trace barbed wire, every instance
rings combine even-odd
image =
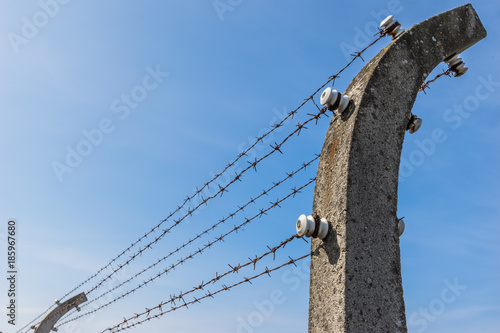
[[[252,168],[256,170],[257,164],[278,150],[281,154],[280,146],[296,133],[300,134],[302,128],[307,129],[306,124],[314,119],[316,123],[320,116],[327,111],[323,109],[320,109],[314,100],[314,96],[327,85],[334,80],[358,58],[362,59],[362,53],[377,42],[387,34],[380,30],[379,35],[376,39],[361,50],[351,54],[352,58],[339,72],[329,77],[327,81],[322,85],[307,98],[294,110],[290,112],[279,122],[263,135],[255,138],[255,142],[247,149],[238,155],[235,160],[227,164],[223,170],[214,176],[192,195],[187,197],[177,208],[158,224],[140,237],[128,247],[112,259],[95,273],[58,299],[62,300],[81,287],[86,284],[112,265],[116,261],[155,231],[160,229],[161,225],[185,207],[186,204],[198,196],[216,180],[239,161],[243,157],[247,155],[255,146],[291,118],[310,100],[313,102],[320,112],[302,124],[299,123],[296,130],[286,138],[282,143],[272,146],[273,150],[262,158],[251,162],[247,161],[250,165],[239,174],[237,173],[231,182],[222,188],[219,184],[219,191],[213,196],[204,199],[194,209],[190,209],[186,215],[184,216],[168,229],[164,230],[160,237],[151,242],[125,262],[125,264],[121,265],[110,274],[91,289],[89,293],[95,290],[99,287],[107,280],[142,253],[147,248],[151,248],[151,245],[155,244],[174,227],[208,201],[227,191],[227,187],[240,179],[242,174]],[[430,89],[429,85],[444,75],[450,76],[452,71],[449,69],[439,74],[433,79],[427,81],[421,85],[419,92],[426,94],[425,89]],[[39,319],[56,305],[54,303],[38,316],[17,331],[16,333],[20,332]],[[205,233],[207,233],[212,229],[207,229],[207,231],[197,236],[185,244],[185,247]],[[159,261],[145,269],[147,270],[157,265]],[[243,208],[253,202],[249,201]],[[110,292],[109,291],[97,298],[99,298]],[[85,304],[89,305],[92,301]],[[265,195],[265,192],[259,196]]]
[[[256,138],[255,142],[248,148],[242,152],[220,172],[215,175],[193,194],[189,196],[172,212],[158,224],[152,228],[112,259],[95,273],[63,296],[60,301],[96,277],[103,271],[108,268],[116,261],[142,241],[157,230],[159,231],[162,225],[180,211],[190,202],[198,196],[202,196],[202,201],[193,209],[189,209],[187,214],[180,219],[174,220],[174,224],[170,227],[166,229],[156,238],[137,253],[136,253],[124,264],[120,265],[109,275],[98,283],[91,291],[93,291],[113,275],[133,260],[145,250],[155,244],[166,234],[188,216],[192,215],[200,206],[205,205],[210,200],[227,191],[227,187],[237,181],[241,181],[241,175],[252,168],[256,170],[257,164],[277,151],[281,153],[280,146],[296,133],[300,134],[301,129],[307,129],[306,124],[313,120],[318,120],[320,116],[326,112],[326,108],[320,109],[314,101],[314,96],[329,83],[333,81],[358,58],[363,60],[362,55],[365,51],[387,35],[384,31],[379,31],[379,36],[373,41],[361,50],[351,54],[353,58],[341,69],[335,74],[331,75],[325,83],[318,88],[295,109],[291,111],[279,122],[273,125],[269,131],[262,135]],[[308,101],[312,101],[320,112],[302,124],[297,124],[297,129],[288,136],[279,144],[275,143],[275,146],[270,146],[274,149],[262,158],[253,162],[247,161],[250,165],[240,173],[236,173],[234,178],[225,186],[219,186],[219,191],[213,196],[204,199],[201,194],[204,189],[208,187],[233,166],[243,157],[247,155],[256,145],[280,127],[295,115]],[[32,323],[38,319],[34,319],[29,323]],[[45,313],[54,306],[52,305]]]
[[[288,113],[286,117],[282,119],[279,123],[273,125],[271,130],[256,139],[255,143],[246,150],[238,155],[236,159],[225,167],[223,171],[216,175],[192,196],[185,199],[182,205],[180,206],[151,231],[158,228],[163,223],[184,207],[187,202],[191,200],[205,188],[223,174],[231,167],[242,157],[244,156],[260,142],[277,128],[282,126],[290,117],[292,118],[308,101],[312,100],[318,111],[317,115],[307,114],[312,117],[303,122],[296,125],[297,128],[293,131],[283,140],[279,144],[275,142],[275,146],[271,145],[272,151],[258,159],[256,158],[253,162],[247,161],[250,164],[239,173],[236,173],[230,182],[224,186],[219,186],[219,190],[213,195],[203,199],[194,209],[190,209],[181,219],[174,220],[175,224],[163,231],[159,238],[163,237],[167,233],[174,227],[187,217],[191,215],[201,206],[206,205],[207,201],[217,197],[220,194],[226,192],[228,187],[237,181],[241,181],[241,176],[247,171],[253,168],[256,172],[256,166],[265,159],[272,155],[277,151],[283,154],[280,147],[296,134],[299,135],[302,129],[307,129],[306,125],[315,119],[316,122],[322,115],[326,115],[327,108],[325,107],[320,109],[314,101],[314,96],[327,85],[334,80],[358,58],[364,60],[361,55],[369,48],[381,39],[386,36],[386,32],[380,31],[377,38],[360,51],[353,53],[351,61],[335,74],[329,77],[327,81],[317,89],[294,110]],[[146,246],[156,243],[159,239],[157,238]],[[120,271],[121,265],[118,269]],[[112,276],[115,272],[113,270]]]
[[[155,275],[135,287],[136,288],[131,289],[110,301],[102,305],[97,308],[70,319],[61,323],[58,327],[86,316],[97,312],[104,308],[105,308],[125,297],[144,287],[150,283],[174,269],[178,266],[184,264],[187,260],[191,259],[209,249],[216,243],[224,241],[226,237],[242,228],[256,219],[260,218],[273,208],[279,207],[279,204],[291,197],[293,197],[303,189],[313,183],[317,179],[311,179],[305,184],[298,188],[294,187],[290,193],[281,199],[279,199],[275,202],[271,202],[271,205],[265,209],[261,209],[257,214],[250,218],[246,218],[244,222],[236,225],[226,233],[221,235],[189,255],[181,259],[175,264],[169,266]]]
[[[272,149],[265,155],[257,159],[257,158],[241,171],[235,175],[229,183],[224,186],[219,186],[219,190],[214,194],[202,200],[194,209],[190,209],[185,215],[178,219],[168,228],[162,231],[162,233],[153,240],[133,254],[125,263],[121,264],[116,268],[112,269],[111,273],[106,276],[102,279],[91,289],[87,293],[87,295],[93,292],[101,286],[115,274],[129,264],[143,253],[145,250],[150,249],[161,239],[175,227],[181,223],[185,219],[191,215],[208,201],[226,192],[228,187],[237,181],[241,180],[241,176],[250,169],[256,169],[257,165],[277,151],[281,152],[281,146],[296,134],[299,135],[302,129],[307,129],[306,125],[312,121],[319,119],[321,115],[326,114],[327,110],[326,107],[319,110],[317,114],[312,116],[302,123],[298,123],[294,131],[293,131],[279,143],[275,143],[275,146],[270,145]],[[72,307],[72,303],[51,315],[51,317],[67,309],[67,307]]]
[[[220,225],[224,223],[228,220],[234,218],[239,212],[243,212],[246,207],[255,202],[262,197],[269,194],[272,190],[291,178],[301,171],[305,169],[314,162],[319,159],[320,155],[318,154],[310,161],[302,163],[301,167],[289,173],[286,173],[286,176],[275,183],[274,181],[272,186],[263,190],[260,194],[255,197],[251,197],[244,205],[240,206],[234,211],[214,224],[209,228],[200,233],[165,256],[159,259],[154,263],[144,269],[120,284],[110,289],[93,299],[83,304],[80,308],[81,309],[88,306],[99,299],[119,288],[128,283],[159,264],[197,240],[198,239],[212,231]],[[73,312],[77,310],[73,310]]]
[[[311,121],[319,119],[321,115],[326,114],[327,110],[328,109],[324,108],[319,110],[317,114],[312,116],[302,123],[298,123],[295,130],[293,131],[279,144],[275,143],[275,146],[270,145],[272,148],[267,154],[258,159],[257,158],[241,171],[235,175],[235,176],[229,183],[224,186],[219,186],[219,190],[213,195],[203,199],[195,208],[188,211],[185,215],[178,219],[167,229],[163,230],[161,234],[138,251],[133,254],[125,263],[121,264],[116,268],[112,269],[111,273],[106,276],[102,279],[92,288],[87,293],[87,295],[98,289],[101,286],[115,274],[129,264],[138,257],[140,257],[144,251],[151,248],[154,245],[175,227],[181,223],[185,219],[191,215],[208,201],[226,192],[228,187],[240,179],[244,173],[251,169],[256,169],[257,165],[277,151],[281,151],[281,146],[292,137],[296,134],[299,135],[302,129],[307,129],[306,125]],[[72,306],[72,304],[68,304],[67,307],[63,308],[51,315],[51,317]]]
[[[310,256],[311,252],[305,255],[294,259],[290,257],[290,261],[271,269],[267,268],[262,272],[249,278],[246,277],[242,280],[229,286],[222,285],[222,288],[215,292],[211,292],[208,290],[204,296],[198,298],[194,297],[192,301],[186,302],[184,298],[185,296],[198,290],[202,290],[209,285],[218,281],[222,278],[232,273],[238,273],[239,270],[247,266],[254,265],[254,270],[256,263],[266,256],[272,253],[274,254],[277,248],[273,248],[261,256],[254,259],[252,259],[243,265],[238,264],[234,266],[229,265],[231,269],[221,275],[216,274],[216,276],[207,282],[202,282],[197,286],[187,292],[177,295],[171,295],[170,299],[162,302],[154,307],[147,309],[143,312],[125,319],[120,323],[104,330],[100,333],[111,332],[119,332],[136,326],[174,311],[192,304],[198,303],[202,300],[210,297],[212,298],[223,291],[228,291],[239,285],[246,283],[251,283],[252,280],[264,275],[270,275],[271,272],[278,270],[284,267],[295,263]],[[134,323],[127,324],[128,322],[144,316],[147,317]],[[163,306],[168,304],[173,304],[169,310],[163,310]],[[151,311],[159,309],[160,313],[151,316]],[[288,239],[284,242],[289,242],[292,238],[300,238],[296,235]],[[176,305],[176,301],[183,304]]]
[[[175,227],[179,225],[183,221],[190,216],[197,210],[204,205],[206,205],[208,201],[217,197],[227,191],[228,187],[237,181],[241,181],[241,176],[249,170],[252,169],[256,170],[257,165],[277,151],[281,152],[281,146],[296,134],[299,135],[302,129],[307,129],[306,125],[312,121],[318,119],[321,115],[326,114],[327,109],[325,108],[319,110],[317,114],[311,117],[302,123],[298,123],[295,130],[293,131],[279,143],[275,143],[275,146],[270,145],[272,149],[265,155],[257,159],[257,157],[253,162],[249,162],[248,166],[234,176],[230,182],[224,186],[219,185],[219,189],[212,195],[205,198],[196,206],[174,222],[171,226],[164,230],[163,230],[161,234],[138,251],[133,254],[125,263],[121,264],[92,288],[88,293],[91,293],[98,288],[115,274],[129,264],[143,253],[145,250],[150,249],[161,239]]]
[[[419,92],[424,92],[424,94],[426,94],[425,89],[430,89],[429,84],[430,86],[430,83],[434,82],[441,77],[445,75],[449,77],[452,71],[453,70],[448,69],[447,70],[443,70],[443,72],[436,75],[436,77],[430,80],[429,80],[422,84],[419,90]]]
[[[239,208],[220,220],[209,228],[202,232],[162,258],[158,259],[157,261],[115,287],[108,290],[97,297],[87,302],[80,306],[80,310],[88,306],[99,299],[119,288],[128,283],[159,264],[206,234],[214,230],[216,227],[230,219],[234,218],[238,213],[244,211],[245,208],[251,204],[256,202],[259,198],[269,194],[272,190],[291,178],[301,171],[305,169],[314,162],[319,159],[320,155],[318,153],[312,160],[302,163],[301,167],[289,173],[286,173],[286,176],[275,183],[274,181],[272,186],[262,191],[262,193],[255,197],[251,197],[244,205],[237,207]],[[78,310],[74,309],[66,315],[68,316]]]

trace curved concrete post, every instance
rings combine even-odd
[[[79,305],[87,301],[87,298],[84,292],[80,294],[75,296],[60,304],[45,317],[37,328],[36,328],[34,333],[49,333],[60,318],[68,312]]]
[[[407,332],[401,275],[399,240],[397,232],[397,214],[398,172],[403,141],[411,110],[421,85],[431,71],[448,56],[465,50],[486,36],[485,30],[471,5],[464,5],[431,18],[414,26],[393,41],[368,63],[352,81],[345,93],[351,97],[350,117],[334,117],[328,130],[318,168],[313,208],[314,214],[327,218],[330,224],[329,235],[322,241],[315,238],[312,242],[309,318],[309,332]]]

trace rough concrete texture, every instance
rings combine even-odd
[[[486,32],[471,5],[464,5],[431,18],[414,26],[388,45],[364,67],[347,88],[346,93],[351,98],[350,117],[337,117],[333,119],[328,130],[318,168],[313,209],[313,213],[327,218],[330,224],[329,235],[322,241],[314,238],[312,246],[309,317],[309,332],[347,332],[351,333],[382,332],[407,332],[401,275],[399,240],[397,233],[397,203],[399,163],[405,131],[416,96],[421,85],[431,71],[445,58],[454,53],[460,53],[486,36]]]
[[[51,333],[52,329],[59,319],[68,312],[77,306],[87,301],[87,298],[84,292],[77,295],[60,304],[45,317],[40,324],[35,330],[34,333]]]

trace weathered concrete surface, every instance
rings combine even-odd
[[[347,332],[351,333],[382,332],[407,332],[401,275],[399,241],[397,233],[397,205],[398,173],[403,140],[410,113],[419,88],[430,72],[445,58],[454,53],[460,53],[486,36],[486,32],[471,5],[465,5],[433,17],[412,27],[373,58],[354,79],[346,91],[354,103],[351,107],[352,113],[348,119],[333,118],[327,133],[318,169],[313,212],[330,221],[330,233],[324,241],[314,239],[312,244],[309,321],[309,332]]]
[[[87,301],[87,298],[84,292],[77,295],[60,304],[45,317],[37,328],[36,328],[34,333],[50,333],[52,329],[59,319],[68,312],[77,306]]]

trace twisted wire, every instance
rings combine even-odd
[[[214,224],[209,228],[200,233],[165,256],[159,259],[154,263],[139,272],[125,281],[101,294],[93,299],[83,304],[79,309],[82,309],[108,294],[128,283],[159,264],[189,245],[206,234],[212,231],[217,227],[244,210],[248,206],[260,198],[269,194],[272,190],[291,178],[301,171],[305,169],[314,162],[319,159],[320,155],[316,155],[312,160],[302,163],[301,167],[295,170],[290,173],[286,173],[286,176],[275,183],[274,181],[272,186],[262,191],[262,193],[255,197],[251,197],[244,205],[240,206],[234,211]]]
[[[171,296],[169,300],[164,301],[157,305],[151,308],[147,308],[144,312],[135,315],[125,319],[120,323],[104,330],[100,333],[108,332],[119,332],[136,326],[155,318],[162,316],[167,313],[175,311],[179,309],[198,302],[209,297],[213,297],[223,291],[227,291],[235,287],[245,283],[251,283],[251,281],[266,274],[270,276],[270,273],[277,270],[301,260],[311,255],[310,253],[295,259],[290,258],[290,261],[271,269],[267,268],[262,272],[249,278],[246,277],[242,280],[229,286],[222,285],[222,288],[215,292],[207,291],[205,295],[199,298],[194,297],[192,301],[186,302],[183,297],[195,291],[201,290],[210,284],[217,282],[222,278],[232,273],[237,273],[239,269],[247,266],[254,265],[263,258],[268,255],[275,252],[278,248],[274,247],[268,252],[254,259],[252,259],[243,265],[229,265],[231,269],[221,275],[216,274],[216,276],[207,282],[202,282],[197,286],[186,292]],[[133,323],[128,324],[130,320],[138,319],[146,315],[146,318]],[[168,304],[173,304],[169,310],[163,310],[163,306]],[[151,316],[151,311],[159,309],[160,313]],[[293,236],[284,242],[288,242],[294,238],[298,238],[298,236]],[[182,302],[180,305],[176,305],[175,301]]]
[[[429,80],[422,84],[419,90],[419,92],[424,92],[424,94],[426,94],[425,89],[430,89],[429,84],[430,86],[430,83],[434,82],[441,77],[445,75],[449,77],[452,71],[453,70],[447,69],[445,72],[443,69],[443,72],[436,75],[434,79]]]
[[[204,199],[194,209],[190,209],[184,216],[174,221],[174,224],[162,231],[162,233],[153,240],[133,254],[126,262],[119,265],[115,268],[107,275],[102,279],[91,289],[86,294],[90,294],[101,286],[115,274],[129,264],[138,257],[142,255],[142,253],[154,245],[175,227],[179,225],[182,221],[191,215],[209,200],[216,198],[219,194],[222,195],[227,189],[227,188],[240,179],[244,173],[251,169],[256,169],[257,165],[277,151],[281,152],[280,147],[296,134],[300,135],[302,129],[307,129],[306,125],[310,122],[317,119],[327,112],[327,107],[319,110],[317,114],[312,116],[302,123],[298,123],[294,131],[293,131],[278,144],[276,143],[268,153],[258,159],[256,158],[253,162],[249,162],[249,165],[233,177],[231,181],[224,186],[220,186],[218,191],[214,194]],[[51,317],[63,311],[69,307],[73,307],[72,303],[50,315]],[[296,193],[291,192],[294,196]],[[310,181],[307,185],[311,183]]]
[[[136,288],[131,289],[110,301],[102,305],[95,309],[86,312],[78,316],[63,322],[57,327],[59,327],[68,323],[97,312],[104,308],[105,308],[125,297],[144,287],[150,283],[174,269],[178,266],[181,265],[190,259],[210,248],[215,244],[223,241],[228,236],[242,228],[256,219],[260,218],[272,209],[279,206],[279,204],[291,197],[293,197],[303,189],[317,180],[314,178],[309,180],[310,181],[298,188],[294,187],[289,194],[281,199],[279,199],[275,202],[271,202],[271,205],[265,209],[261,209],[257,214],[250,218],[246,218],[244,222],[236,225],[226,233],[221,235],[189,255],[181,259],[175,264],[169,266],[135,287]]]
[[[384,31],[379,31],[379,36],[373,41],[361,50],[351,54],[353,58],[341,69],[335,74],[330,76],[326,82],[318,88],[295,109],[291,111],[279,122],[273,125],[271,129],[260,137],[256,137],[255,142],[247,149],[242,152],[220,172],[207,182],[191,196],[187,196],[180,206],[179,206],[158,224],[152,228],[107,263],[91,276],[60,298],[62,300],[75,291],[96,277],[139,243],[151,234],[160,229],[162,225],[185,206],[189,202],[201,194],[201,192],[216,180],[234,165],[260,142],[269,135],[291,118],[311,99],[322,115],[327,111],[324,107],[321,111],[314,101],[314,96],[327,85],[333,81],[359,57],[363,60],[362,55],[365,51],[387,35]],[[230,183],[222,188],[219,184],[219,190],[214,197],[226,191],[227,187],[237,181],[241,181],[240,176],[249,169],[252,168],[256,169],[256,165],[264,158],[251,162],[247,162],[251,165],[243,170],[245,172],[237,173]],[[181,222],[186,216],[173,222],[176,223],[163,231],[161,235],[151,242],[143,249],[139,250],[139,254],[143,252],[145,248],[149,248],[158,241],[175,226]],[[126,265],[126,264],[120,266],[104,279],[99,282],[91,291],[95,290],[111,276]],[[281,152],[280,148],[283,143],[288,140],[291,134],[280,145],[271,146],[273,149],[266,157],[277,151]],[[209,199],[203,199],[201,203],[193,209],[189,209],[187,216],[189,216],[201,206],[206,203]],[[298,124],[296,131],[299,135],[304,124]],[[316,120],[320,117],[317,115],[307,121]],[[42,314],[29,323],[33,323],[43,315]],[[15,332],[18,333],[30,324]],[[136,258],[138,254],[134,254],[132,260]],[[43,312],[48,312],[53,305]],[[127,263],[131,262],[128,259]]]
[[[250,169],[256,170],[257,165],[277,151],[281,152],[280,147],[296,134],[299,135],[302,129],[307,129],[306,125],[313,120],[318,119],[321,115],[326,114],[327,109],[324,108],[319,110],[317,114],[311,117],[302,123],[298,123],[295,130],[282,140],[280,144],[275,143],[275,146],[270,145],[272,149],[265,155],[257,159],[257,158],[252,162],[248,162],[248,166],[234,176],[230,182],[224,186],[219,186],[219,190],[212,195],[205,198],[196,206],[180,218],[174,221],[172,225],[166,229],[163,230],[160,235],[136,252],[124,263],[119,265],[114,269],[88,292],[89,295],[115,274],[141,255],[145,250],[150,249],[161,239],[175,227],[179,225],[184,220],[193,214],[198,209],[202,206],[207,204],[209,200],[213,199],[227,191],[227,188],[237,181],[241,181],[241,176]]]

